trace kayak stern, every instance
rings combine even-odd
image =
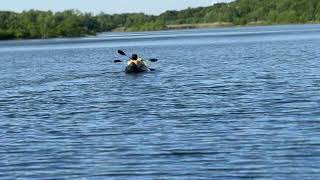
[[[128,73],[137,73],[146,72],[148,71],[148,67],[144,65],[139,65],[139,66],[134,63],[131,63],[126,67],[125,72]]]

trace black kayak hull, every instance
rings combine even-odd
[[[134,63],[132,63],[128,65],[125,70],[126,73],[138,73],[147,72],[149,70],[147,66],[143,65],[141,65],[139,66]]]

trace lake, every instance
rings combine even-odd
[[[320,175],[320,25],[291,25],[287,26],[244,27],[211,29],[126,33],[103,33],[96,37],[64,39],[0,41],[0,179],[184,179],[317,179]],[[136,53],[145,58],[158,58],[158,62],[150,64],[156,71],[134,75],[124,74],[125,65],[112,63],[115,59],[127,60],[115,52],[121,48],[128,54]]]

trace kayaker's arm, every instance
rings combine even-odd
[[[133,62],[134,64],[134,61],[130,59],[129,59],[127,63],[127,65],[129,65]]]

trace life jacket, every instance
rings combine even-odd
[[[134,63],[138,66],[144,65],[147,66],[141,58],[136,59],[138,60],[132,60],[131,58],[128,62],[128,66],[129,65],[132,63]]]

